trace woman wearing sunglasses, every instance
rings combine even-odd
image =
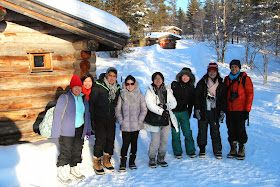
[[[129,145],[131,145],[129,160],[129,169],[137,169],[135,163],[137,148],[137,143],[139,132],[143,127],[143,122],[147,113],[147,108],[144,95],[140,91],[139,86],[138,88],[138,83],[134,77],[128,74],[123,85],[122,91],[118,99],[118,102],[115,110],[116,118],[119,124],[120,124],[120,128],[122,132],[122,136],[123,144],[121,150],[120,168],[119,171],[124,173],[126,170],[127,153],[128,151]]]

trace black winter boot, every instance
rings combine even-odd
[[[132,169],[137,169],[136,165],[135,164],[136,154],[134,154],[130,153],[129,162],[129,168]]]
[[[120,161],[120,165],[119,172],[126,172],[126,166],[127,156],[123,157],[121,157]]]
[[[200,146],[200,149],[199,158],[205,158],[205,146]]]

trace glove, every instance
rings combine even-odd
[[[218,118],[219,122],[222,122],[222,124],[225,116],[225,114],[222,110],[220,113],[219,120]]]
[[[195,115],[198,120],[201,120],[200,111],[201,110],[195,110]]]
[[[163,106],[164,111],[165,110],[167,110],[167,105],[165,103]]]
[[[166,119],[169,114],[170,113],[166,110],[164,110],[162,114],[162,117]]]
[[[249,117],[249,112],[245,111],[244,112],[244,118],[246,121]]]
[[[91,132],[87,132],[87,139],[90,139],[91,135]]]

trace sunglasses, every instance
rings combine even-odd
[[[125,83],[126,86],[133,85],[136,83]]]

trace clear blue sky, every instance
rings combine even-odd
[[[188,2],[192,1],[190,0],[177,0],[177,8],[179,9],[180,6],[182,8],[185,13],[186,11],[188,6]],[[204,2],[206,0],[200,0],[200,2]],[[199,3],[199,0],[198,1]]]

